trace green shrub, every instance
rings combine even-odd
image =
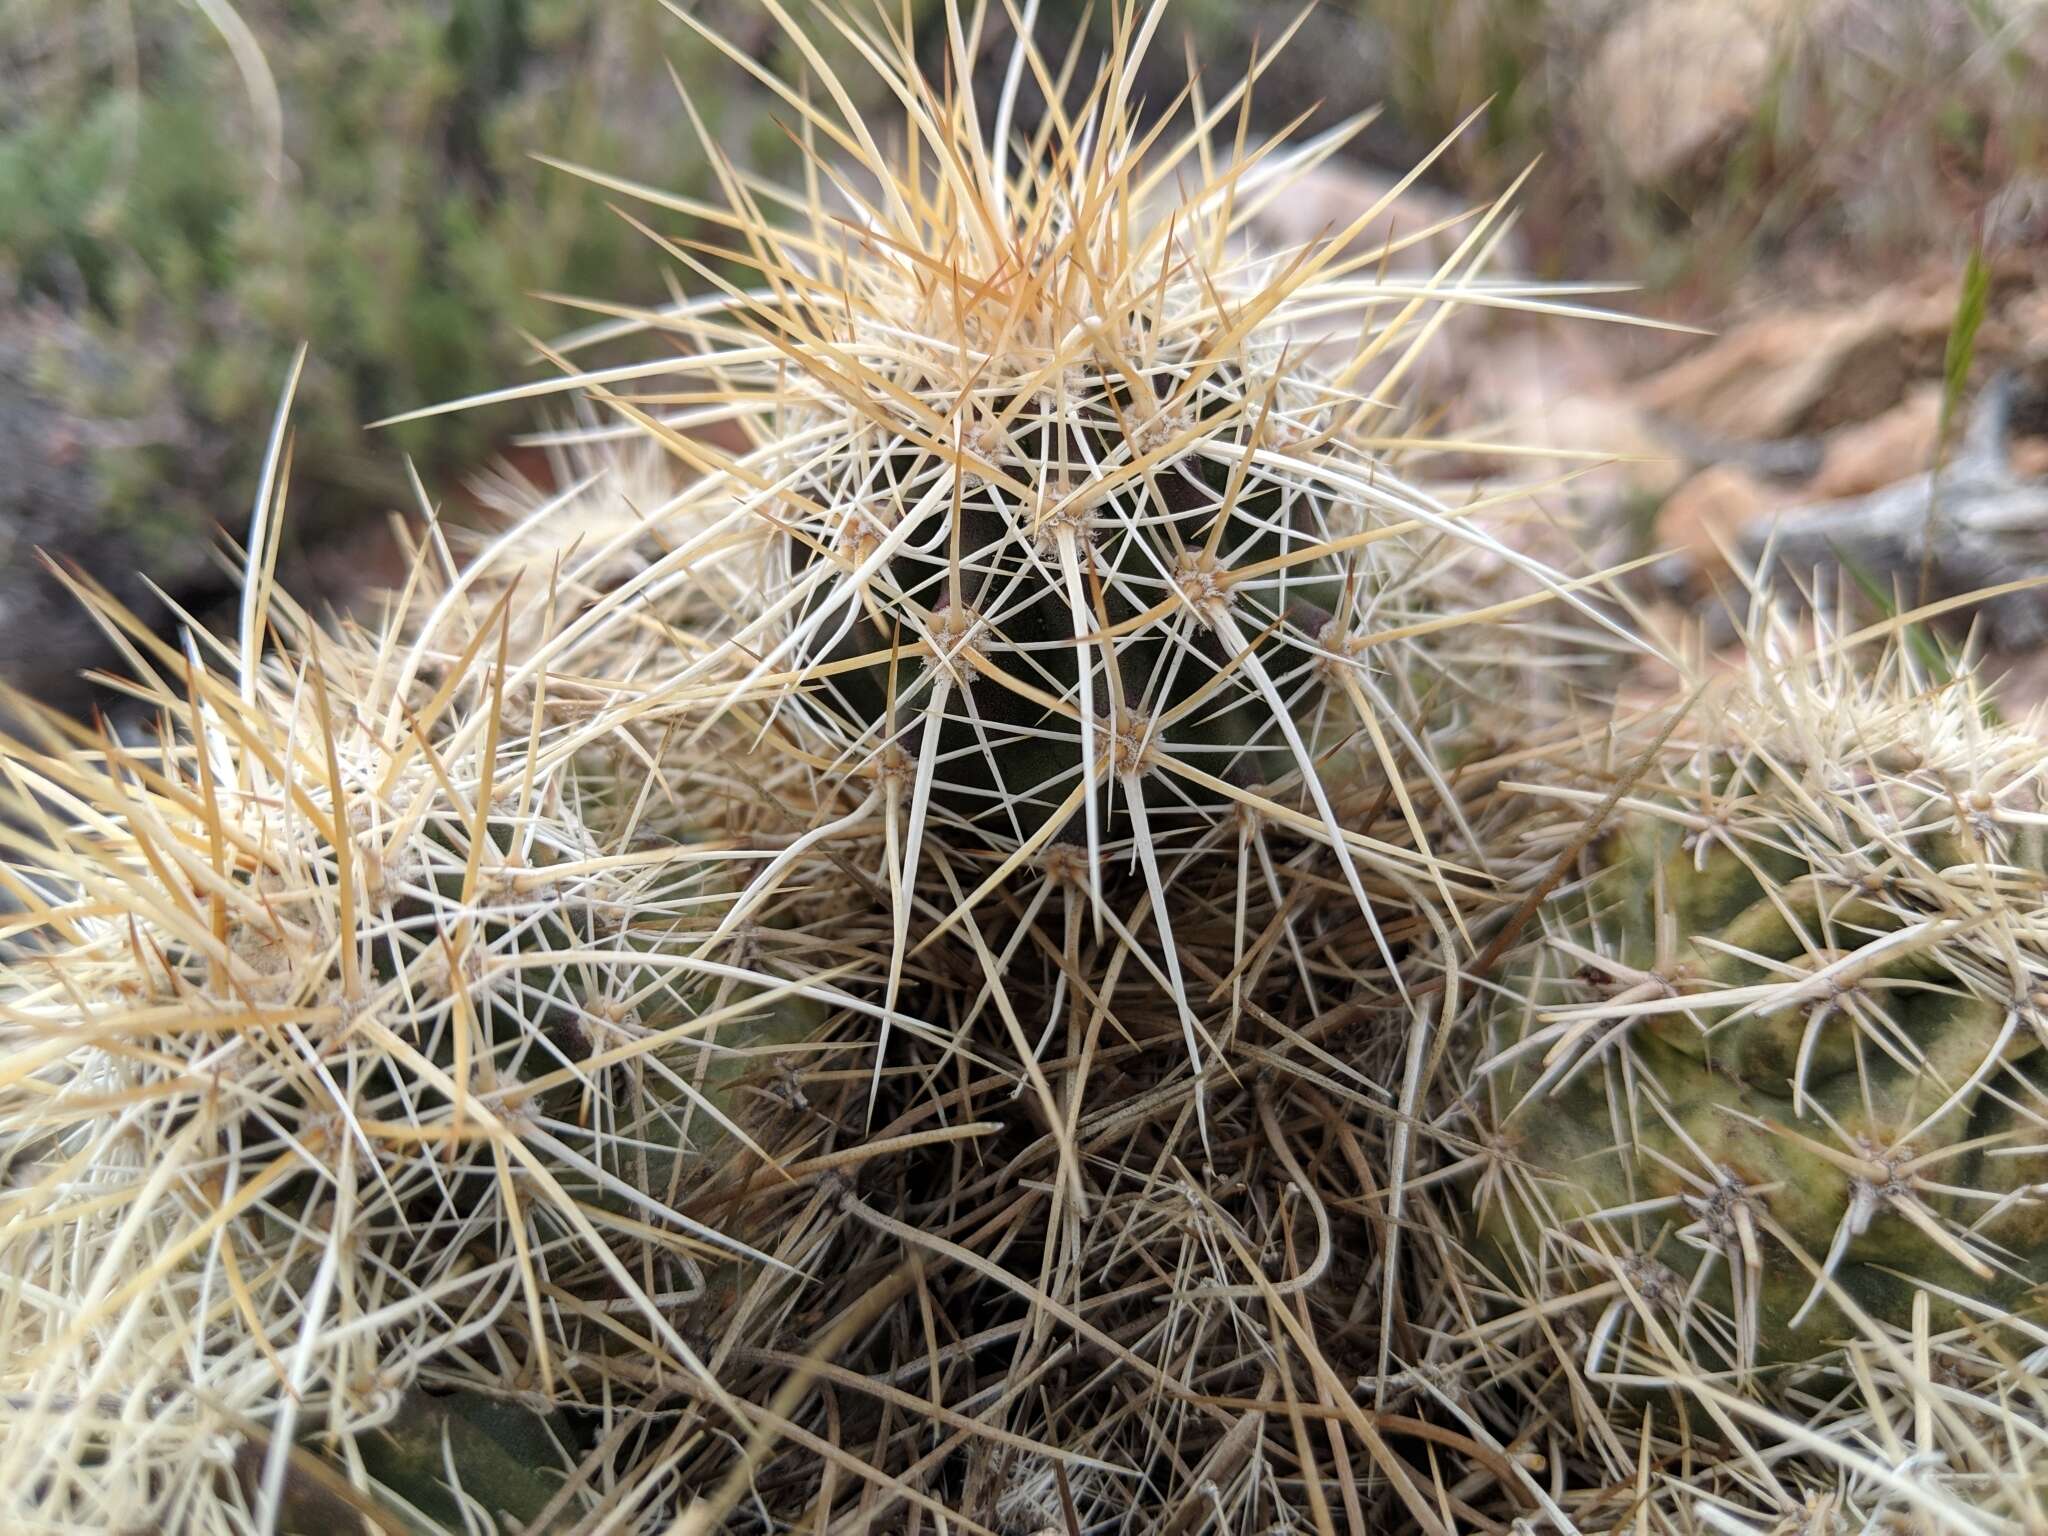
[[[0,304],[63,310],[134,364],[106,377],[75,377],[53,364],[42,384],[83,422],[131,425],[167,408],[191,433],[104,430],[96,435],[97,487],[117,525],[181,537],[216,520],[238,523],[279,385],[299,341],[311,347],[296,420],[298,480],[342,492],[304,500],[324,522],[369,510],[402,491],[402,451],[418,457],[431,485],[474,465],[508,423],[488,415],[380,437],[361,430],[374,417],[503,383],[529,365],[521,328],[547,336],[582,318],[532,296],[537,289],[659,300],[639,236],[607,210],[597,189],[531,159],[535,150],[686,191],[698,180],[665,60],[692,79],[713,116],[727,103],[692,65],[703,45],[655,4],[588,5],[579,0],[372,0],[340,6],[249,0],[224,25],[244,24],[262,59],[255,73],[197,6],[87,7],[23,0],[0,17],[0,73],[26,86],[0,106]],[[207,477],[191,477],[188,436],[233,443]],[[263,107],[271,99],[284,104],[273,137]]]

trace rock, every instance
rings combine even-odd
[[[1599,31],[1598,43],[1564,62],[1581,81],[1578,114],[1587,139],[1606,147],[1630,182],[1645,188],[1711,176],[1722,168],[1726,152],[1763,114],[1767,100],[1804,43],[1817,38],[1832,40],[1833,24],[1849,9],[1844,0],[1621,0],[1620,4],[1582,2],[1564,9]],[[1569,22],[1557,19],[1553,31],[1569,31]]]
[[[2033,721],[2041,738],[2048,743],[2048,650],[2030,647],[2016,651],[1993,652],[1985,657],[1981,667],[1982,675],[1997,678],[1996,694],[2001,713],[2007,721],[2018,722]]]
[[[2048,286],[2026,292],[2014,299],[2008,307],[2006,318],[2014,333],[2014,348],[2020,359],[2027,364],[2048,363]]]
[[[1828,438],[1821,466],[1806,492],[1815,499],[1833,499],[1865,494],[1930,469],[1939,444],[1942,389],[1935,383],[1915,386],[1901,403],[1869,421],[1839,429]]]
[[[90,697],[77,674],[113,660],[108,641],[76,600],[43,566],[39,553],[83,565],[121,601],[154,614],[160,613],[143,572],[180,596],[190,596],[197,582],[220,586],[206,534],[173,517],[158,527],[117,511],[107,488],[108,464],[138,443],[170,443],[196,461],[194,426],[167,399],[148,417],[115,419],[82,413],[75,400],[143,362],[139,354],[127,359],[83,323],[52,307],[0,310],[0,495],[0,682],[46,702],[75,708]]]
[[[1688,466],[1645,414],[1623,399],[1577,393],[1552,401],[1523,418],[1504,438],[1515,444],[1590,456],[1577,462],[1539,461],[1540,472],[1547,477],[1572,467],[1586,470],[1572,482],[1576,494],[1607,487],[1626,499],[1659,500],[1669,495],[1685,478]],[[1612,458],[1612,463],[1599,464],[1599,458]]]
[[[2021,481],[2048,480],[2048,436],[2029,436],[2013,439],[2009,449],[2009,466],[2015,479]]]
[[[1745,555],[1760,560],[1767,543],[1773,549],[1781,572],[1798,579],[1842,564],[1881,589],[1900,581],[1934,596],[1969,594],[2024,578],[2048,578],[2048,487],[2019,479],[2012,465],[2010,424],[2017,390],[2012,374],[1996,374],[1983,389],[1939,476],[1924,472],[1866,495],[1818,502],[1788,510],[1768,526],[1751,526],[1741,539]],[[1973,608],[1972,616],[1996,647],[2019,650],[2048,643],[2048,588],[2036,586],[2005,593]]]
[[[1581,109],[1590,138],[1611,148],[1628,178],[1640,186],[1656,184],[1698,169],[1702,161],[1733,138],[1754,118],[1771,68],[1771,46],[1766,27],[1747,7],[1724,0],[1650,0],[1614,26],[1601,42],[1582,86]]]
[[[1286,191],[1261,208],[1250,223],[1258,248],[1268,252],[1288,249],[1338,233],[1380,202],[1398,182],[1396,175],[1347,159],[1330,158],[1297,179]],[[1432,271],[1450,256],[1481,216],[1474,202],[1420,184],[1407,189],[1354,240],[1351,250],[1364,253],[1387,241],[1401,241],[1449,220],[1459,221],[1390,254],[1387,270],[1403,274]],[[1489,271],[1515,270],[1523,265],[1523,252],[1511,231],[1489,262]],[[1256,181],[1239,195],[1248,202],[1259,196]]]
[[[1733,463],[1711,465],[1690,478],[1667,499],[1659,513],[1656,528],[1660,548],[1685,557],[1691,571],[1709,570],[1723,563],[1723,549],[1736,549],[1745,530],[1777,509],[1780,500],[1754,473]]]
[[[2002,188],[1985,211],[1984,240],[2017,250],[2039,250],[2048,239],[2048,176],[2019,176]]]
[[[1818,432],[1871,419],[1899,404],[1920,368],[1939,365],[1940,349],[1930,341],[1945,335],[1954,302],[1949,296],[1902,291],[1879,294],[1853,307],[1807,311],[1778,311],[1759,316],[1644,381],[1638,395],[1643,405],[1696,431],[1736,439],[1764,439]]]

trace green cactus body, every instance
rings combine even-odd
[[[848,750],[931,754],[931,804],[994,842],[1015,844],[1055,815],[1078,836],[1085,817],[1072,801],[1090,755],[1100,824],[1112,838],[1124,831],[1114,781],[1146,774],[1151,757],[1164,750],[1201,773],[1248,788],[1284,780],[1300,768],[1280,715],[1305,739],[1328,685],[1312,653],[1344,603],[1347,571],[1328,543],[1349,530],[1338,496],[1256,464],[1276,426],[1264,425],[1237,368],[1217,369],[1195,409],[1161,414],[1179,379],[1162,372],[1143,403],[1105,359],[1029,396],[995,394],[969,409],[968,441],[1001,477],[953,473],[943,457],[904,444],[879,458],[868,511],[900,506],[909,525],[866,582],[814,581],[797,626],[802,664],[820,677],[807,713]],[[827,524],[800,528],[786,540],[791,582],[802,583],[835,546],[856,562],[891,535],[877,517],[841,518]],[[1154,815],[1218,817],[1229,803],[1194,780],[1150,776],[1146,798]],[[820,506],[835,507],[831,483],[819,476],[804,488]],[[1114,661],[1103,662],[1092,637],[1113,634]]]
[[[565,1424],[540,1417],[517,1404],[466,1391],[434,1396],[416,1389],[405,1394],[390,1421],[356,1438],[365,1469],[392,1504],[403,1505],[407,1527],[429,1536],[472,1526],[474,1509],[482,1508],[503,1528],[526,1528],[546,1510],[565,1482],[564,1446],[579,1443]],[[331,1527],[306,1529],[306,1536]]]
[[[1996,792],[1957,790],[1939,774],[1888,770],[1853,750],[1832,761],[1833,797],[1808,795],[1806,772],[1768,754],[1717,756],[1706,795],[1682,778],[1634,799],[1581,858],[1586,880],[1548,907],[1544,935],[1523,948],[1488,1014],[1490,1068],[1478,1086],[1489,1170],[1475,1190],[1480,1257],[1507,1288],[1555,1296],[1605,1275],[1697,1368],[1815,1360],[1876,1328],[1910,1332],[1922,1291],[1936,1332],[2022,1306],[2048,1275],[2048,1069],[2038,981],[2043,844],[2032,785],[2040,750],[2008,739],[1981,764]]]

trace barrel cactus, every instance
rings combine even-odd
[[[1610,779],[1538,788],[1553,806],[1537,843],[1545,879],[1581,841],[1565,879],[1541,906],[1540,931],[1514,954],[1487,1001],[1472,1099],[1479,1121],[1473,1248],[1495,1287],[1522,1298],[1602,1298],[1587,1366],[1642,1376],[1824,1360],[1845,1340],[1911,1336],[1920,1296],[1936,1334],[2002,1323],[2048,1276],[2048,939],[2042,799],[2048,756],[2034,730],[1992,722],[1974,680],[1930,681],[1900,649],[1871,677],[1830,651],[1798,657],[1761,644],[1727,696],[1656,748],[1589,841],[1588,815],[1611,797]]]
[[[744,1129],[751,1082],[840,996],[829,980],[777,965],[703,962],[675,932],[680,914],[721,894],[719,865],[627,850],[593,833],[580,814],[579,757],[544,692],[508,702],[508,593],[469,609],[422,562],[382,634],[318,632],[256,567],[239,643],[193,633],[181,652],[81,577],[75,591],[131,652],[130,691],[159,723],[153,740],[111,725],[99,733],[23,705],[23,736],[3,739],[12,856],[0,875],[15,906],[0,967],[0,1173],[8,1190],[0,1282],[15,1298],[0,1385],[0,1521],[12,1529],[338,1530],[323,1509],[387,1483],[435,1529],[467,1529],[460,1484],[485,1508],[540,1508],[563,1490],[559,1467],[588,1453],[588,1420],[547,1416],[581,1400],[617,1317],[633,1320],[653,1368],[718,1387],[673,1318],[711,1261],[749,1251],[685,1207]],[[544,1479],[528,1452],[495,1445],[558,1440]],[[720,830],[721,806],[697,801],[700,835]]]
[[[1427,899],[1460,913],[1451,885],[1485,857],[1465,840],[1442,765],[1479,714],[1513,712],[1530,690],[1496,685],[1511,646],[1493,620],[1569,618],[1578,633],[1539,644],[1564,669],[1606,619],[1567,580],[1403,473],[1400,385],[1449,310],[1466,302],[1532,303],[1486,276],[1502,209],[1474,209],[1454,258],[1422,284],[1384,282],[1397,188],[1324,239],[1267,254],[1247,232],[1256,215],[1341,147],[1363,121],[1219,158],[1208,136],[1240,110],[1259,69],[1196,108],[1193,128],[1162,137],[1131,94],[1135,66],[1164,8],[1119,8],[1114,49],[1083,115],[1026,100],[1025,82],[1050,92],[1056,72],[1028,37],[985,100],[962,53],[954,91],[929,78],[912,39],[842,17],[833,22],[877,76],[873,90],[828,74],[804,97],[722,42],[789,104],[820,165],[805,186],[765,194],[703,133],[728,198],[726,259],[758,276],[743,288],[685,244],[648,232],[682,277],[711,291],[657,312],[622,310],[598,334],[657,333],[667,354],[646,363],[584,369],[479,400],[578,390],[703,474],[646,522],[664,552],[585,616],[583,650],[705,583],[745,573],[724,622],[687,638],[642,713],[701,733],[737,718],[743,751],[764,741],[815,766],[822,841],[869,821],[889,827],[886,879],[899,935],[885,1005],[894,1010],[923,877],[944,866],[938,901],[959,923],[1019,870],[1055,869],[1087,891],[1096,920],[1155,930],[1150,961],[1183,992],[1165,887],[1191,859],[1239,860],[1248,836],[1312,849],[1364,918],[1382,966],[1401,985],[1385,917]],[[902,151],[885,151],[854,103],[874,93],[903,105],[912,129]],[[1392,797],[1405,822],[1390,839],[1356,831],[1360,807]],[[748,442],[730,453],[694,432],[736,421]],[[679,202],[593,172],[606,187],[659,210]],[[772,861],[755,884],[771,890],[791,865]]]
[[[932,184],[899,163],[875,164],[889,195],[857,238],[805,247],[801,270],[765,272],[784,296],[749,316],[779,335],[773,356],[703,355],[677,365],[722,377],[761,419],[741,516],[760,542],[763,581],[699,676],[720,682],[719,705],[770,709],[803,747],[899,823],[904,862],[914,868],[926,839],[955,855],[1041,858],[1064,846],[1097,899],[1117,868],[1138,874],[1161,918],[1161,866],[1211,850],[1236,858],[1235,832],[1247,816],[1323,844],[1359,906],[1423,874],[1426,858],[1350,834],[1336,808],[1339,786],[1362,756],[1374,783],[1443,787],[1432,733],[1467,718],[1486,666],[1446,662],[1445,639],[1476,604],[1456,558],[1477,548],[1519,562],[1557,593],[1563,583],[1402,480],[1372,444],[1382,412],[1357,386],[1404,338],[1376,323],[1356,275],[1375,247],[1346,229],[1328,244],[1263,260],[1232,242],[1242,198],[1275,195],[1335,141],[1190,181],[1179,202],[1149,216],[1144,203],[1176,166],[1140,164],[1142,137],[1129,102],[1112,96],[1098,125],[1069,124],[1038,161],[1013,170],[985,149],[966,103],[935,117],[948,145]],[[1333,360],[1299,340],[1305,314],[1354,328]],[[908,74],[893,83],[913,96],[932,87]]]

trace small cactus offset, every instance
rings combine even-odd
[[[433,577],[434,533],[383,633],[320,633],[256,566],[239,643],[195,635],[172,648],[81,576],[74,590],[129,651],[132,695],[157,729],[92,731],[21,704],[30,734],[5,743],[15,912],[0,969],[0,1158],[9,1186],[0,1269],[10,1296],[0,1494],[8,1529],[333,1530],[334,1506],[384,1508],[383,1482],[433,1530],[465,1528],[461,1495],[427,1487],[449,1442],[445,1484],[472,1479],[476,1507],[584,1508],[592,1494],[566,1481],[595,1423],[588,1415],[524,1421],[581,1405],[588,1383],[572,1362],[630,1320],[656,1370],[717,1387],[674,1321],[675,1298],[702,1290],[704,1267],[748,1250],[683,1208],[749,1113],[744,1079],[841,996],[824,978],[700,962],[673,938],[678,913],[715,895],[716,863],[687,865],[646,894],[648,858],[601,840],[578,815],[581,744],[539,729],[549,701],[533,689],[520,719],[505,697],[525,657],[510,647],[509,592],[471,608]],[[489,1451],[507,1434],[557,1442],[544,1494],[532,1456]],[[700,836],[718,835],[721,811],[702,803]],[[517,1459],[521,1490],[494,1485]]]
[[[1752,1395],[1787,1404],[1788,1366],[1844,1367],[1845,1352],[1953,1348],[1982,1367],[2040,1337],[2036,1293],[2048,1279],[2048,869],[2048,758],[2037,721],[2000,722],[1971,672],[1943,679],[1903,642],[1822,632],[1802,646],[1786,613],[1758,599],[1744,669],[1674,722],[1664,713],[1618,731],[1578,770],[1515,786],[1536,809],[1522,834],[1535,915],[1480,1001],[1468,1083],[1443,1121],[1469,1203],[1467,1279],[1509,1307],[1498,1328],[1527,1329],[1577,1303],[1587,1330],[1573,1364],[1595,1388],[1668,1386],[1729,1428],[1727,1403]]]

